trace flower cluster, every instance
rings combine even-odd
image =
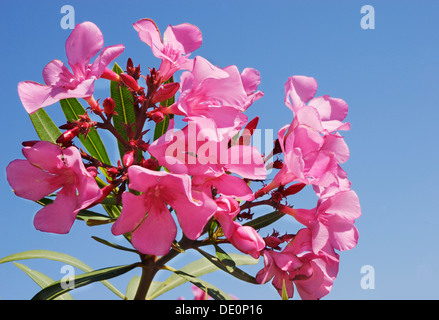
[[[83,98],[99,121],[93,121],[87,112],[61,126],[65,131],[54,141],[24,142],[23,154],[27,160],[13,160],[7,168],[7,178],[16,195],[34,201],[57,194],[35,215],[34,224],[38,230],[55,233],[68,233],[80,211],[113,199],[122,210],[111,219],[113,235],[124,235],[139,253],[150,256],[163,256],[174,250],[175,240],[180,229],[185,238],[196,241],[205,233],[208,237],[197,244],[231,243],[238,250],[257,259],[263,255],[264,267],[254,278],[260,283],[271,281],[280,294],[286,289],[288,296],[293,297],[293,283],[303,299],[318,299],[329,293],[338,270],[339,257],[335,250],[343,251],[353,248],[359,239],[354,223],[361,214],[358,199],[340,165],[349,159],[349,150],[339,130],[349,130],[349,123],[343,123],[349,107],[343,100],[326,96],[314,97],[318,85],[312,77],[290,76],[285,86],[285,104],[293,113],[292,122],[279,130],[271,155],[265,155],[250,142],[259,118],[249,120],[244,112],[264,94],[258,88],[262,78],[257,70],[248,67],[241,71],[234,65],[220,68],[199,55],[191,59],[190,54],[202,45],[202,34],[197,27],[186,23],[168,27],[162,37],[154,21],[142,18],[133,25],[139,37],[160,61],[159,69],[149,68],[147,76],[129,58],[124,72],[111,71],[107,66],[125,50],[123,44],[103,48],[103,36],[97,26],[90,22],[79,23],[66,41],[66,54],[71,71],[60,60],[52,60],[43,70],[44,85],[31,81],[19,82],[18,93],[25,108],[30,114],[63,99]],[[258,232],[261,225],[243,224],[242,220],[252,220],[251,208],[263,205],[273,206],[279,216],[286,214],[293,217],[305,227],[296,233],[279,236],[278,231],[264,238]],[[116,165],[104,162],[74,145],[76,136],[87,140],[90,131],[108,130],[117,140],[122,156]],[[123,129],[118,128],[114,121],[120,109],[112,97],[103,98],[102,106],[94,97],[94,82],[100,78],[107,79],[130,94],[135,121],[123,123]],[[307,185],[311,185],[319,199],[315,209],[295,209],[287,203],[287,198],[303,189]],[[270,167],[279,170],[271,182],[255,192],[251,182],[265,181]],[[147,135],[158,130],[144,129],[150,123],[161,129],[163,133],[151,139]],[[107,183],[99,179],[99,169],[104,173]],[[178,123],[184,124],[180,131],[176,127]]]

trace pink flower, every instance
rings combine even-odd
[[[260,283],[266,283],[272,280],[272,284],[277,290],[281,297],[284,284],[286,289],[288,297],[292,299],[294,292],[294,284],[295,284],[302,299],[319,299],[329,293],[338,272],[338,256],[334,253],[333,258],[324,254],[318,255],[311,252],[311,230],[302,228],[280,253],[272,250],[265,250],[261,253],[264,257],[264,268],[257,273],[256,280]]]
[[[177,71],[182,69],[191,70],[193,61],[188,58],[188,54],[194,51],[200,47],[202,43],[202,36],[201,32],[196,26],[186,23],[174,26],[168,26],[164,33],[162,42],[160,33],[157,26],[153,20],[149,19],[142,19],[133,24],[135,30],[138,32],[139,38],[149,46],[150,46],[154,55],[162,60],[159,71],[163,83],[167,80]]]
[[[317,112],[319,122],[314,121],[314,128],[320,132],[327,134],[339,130],[350,130],[350,124],[342,122],[348,114],[348,106],[344,100],[330,97],[327,95],[319,97],[314,97],[317,90],[317,83],[314,78],[303,76],[292,76],[287,81],[285,85],[285,103],[294,113],[296,117],[299,116],[306,117],[305,114],[300,115],[302,109],[305,109],[305,113],[313,112]]]
[[[107,65],[122,53],[124,49],[124,45],[116,45],[104,48],[94,62],[90,64],[91,58],[97,54],[103,47],[103,35],[97,26],[90,22],[84,22],[77,25],[68,38],[65,47],[69,66],[70,65],[72,72],[59,60],[54,60],[45,66],[43,73],[43,78],[46,84],[44,85],[31,81],[26,81],[18,83],[18,93],[25,108],[28,113],[32,113],[41,108],[53,104],[61,99],[70,98],[87,98],[93,95],[94,88],[94,81],[101,77],[112,75],[112,71],[107,68]]]
[[[83,209],[88,207],[100,199],[102,193],[93,176],[85,169],[78,149],[74,147],[63,149],[56,145],[46,141],[41,141],[30,147],[23,147],[23,153],[27,160],[14,160],[6,168],[8,181],[16,195],[33,201],[37,201],[61,188],[58,192],[55,201],[38,211],[34,219],[34,226],[41,231],[63,234],[69,232],[78,212]]]
[[[255,258],[260,257],[260,251],[264,249],[265,243],[261,236],[250,226],[243,226],[234,220],[236,216],[240,211],[239,203],[231,197],[221,196],[216,199],[218,208],[214,216],[220,224],[225,237],[229,239],[230,243],[236,248],[242,252],[250,255]]]
[[[244,181],[238,177],[227,174],[227,172],[234,173],[244,178],[261,180],[266,178],[266,169],[262,157],[257,149],[251,146],[239,145],[228,146],[229,139],[222,136],[211,119],[197,118],[181,130],[174,130],[174,123],[172,119],[166,133],[150,145],[148,150],[158,161],[160,165],[164,166],[172,172],[182,174],[193,175],[194,185],[201,186],[207,184],[218,188],[223,194],[236,196],[248,200],[252,200],[254,194]]]
[[[231,137],[242,128],[242,125],[247,122],[247,118],[242,112],[246,110],[253,102],[253,101],[262,97],[263,93],[257,90],[260,80],[260,76],[258,71],[253,69],[246,68],[241,75],[236,66],[231,66],[221,69],[198,55],[194,61],[194,66],[192,72],[184,72],[181,77],[181,93],[178,99],[171,109],[174,114],[185,116],[184,120],[187,121],[192,117],[202,117],[211,119],[215,122],[216,126]]]
[[[283,207],[282,211],[291,215],[296,218],[299,222],[310,228],[312,235],[312,251],[317,255],[320,251],[331,252],[333,248],[342,251],[349,250],[355,247],[358,241],[358,231],[354,224],[356,219],[361,216],[361,210],[358,197],[354,191],[351,190],[347,191],[342,191],[324,199],[319,199],[317,207],[313,209],[294,209]]]
[[[179,223],[185,235],[192,240],[200,236],[205,225],[215,212],[216,205],[213,199],[205,194],[191,189],[191,181],[189,175],[174,174],[163,171],[154,171],[134,165],[128,168],[129,188],[142,193],[138,195],[125,191],[122,196],[123,208],[120,216],[112,228],[112,234],[117,235],[132,232],[132,243],[135,248],[144,254],[163,255],[167,253],[177,233],[177,227],[167,206],[170,205],[176,212]]]

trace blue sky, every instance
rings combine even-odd
[[[187,22],[197,25],[203,33],[203,46],[195,53],[220,66],[236,65],[241,69],[252,66],[260,71],[262,79],[261,89],[266,95],[248,110],[249,118],[260,115],[260,128],[270,128],[276,131],[291,120],[291,111],[284,106],[284,83],[290,75],[305,75],[315,77],[319,85],[317,95],[328,94],[345,100],[349,105],[348,120],[353,128],[344,134],[351,152],[350,160],[343,165],[360,199],[363,216],[355,223],[361,236],[356,249],[342,253],[339,274],[327,299],[437,299],[439,259],[437,251],[439,242],[438,167],[439,145],[436,138],[439,101],[439,35],[439,4],[435,1],[270,1],[176,1],[130,1],[129,5],[119,1],[78,1],[0,2],[0,25],[2,44],[0,55],[2,70],[0,97],[2,112],[0,167],[3,173],[0,182],[0,191],[3,208],[0,213],[0,257],[30,249],[47,249],[70,254],[97,269],[136,261],[137,257],[108,248],[91,239],[92,234],[115,242],[107,227],[86,227],[77,222],[68,236],[52,235],[33,230],[32,219],[39,206],[13,195],[6,179],[5,168],[10,161],[21,157],[21,142],[37,138],[28,117],[18,98],[16,87],[18,82],[25,80],[42,81],[41,73],[44,66],[54,58],[65,61],[64,43],[70,32],[60,27],[62,5],[69,4],[75,8],[75,23],[91,20],[103,31],[106,46],[123,43],[127,49],[116,61],[124,67],[128,57],[144,68],[159,66],[148,47],[139,40],[131,24],[141,18],[153,18],[162,31],[170,24],[174,25]],[[38,291],[38,286],[13,264],[0,264],[0,299],[29,299]],[[279,299],[271,285],[255,286],[238,282],[224,274],[217,273],[204,278],[241,299]],[[76,299],[113,299],[117,297],[99,284],[71,292]],[[44,260],[28,260],[21,263],[60,280],[60,263]],[[363,30],[360,25],[362,5],[371,4],[375,10],[375,30]],[[375,271],[375,289],[363,290],[360,285],[363,265],[372,265]],[[314,206],[316,199],[308,192],[297,195],[297,206]],[[162,297],[174,299],[180,296],[191,297],[189,284]],[[123,293],[129,279],[137,274],[137,270],[112,281]],[[190,252],[174,261],[177,268],[200,256]],[[57,104],[45,109],[59,124],[63,116]],[[284,232],[298,227],[292,221],[279,225],[279,231]],[[95,96],[105,98],[108,94],[108,88],[97,86]],[[253,274],[259,270],[259,265],[245,269]]]

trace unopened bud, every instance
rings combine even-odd
[[[76,127],[74,128],[64,132],[56,141],[58,143],[65,145],[71,142],[79,133],[79,127]]]
[[[95,178],[96,177],[98,172],[97,173],[97,168],[93,166],[89,166],[91,167],[87,167],[86,169],[91,176]]]
[[[112,116],[114,114],[114,110],[116,105],[114,100],[110,97],[107,97],[103,102],[104,113],[108,116]]]
[[[162,112],[158,111],[152,114],[151,118],[155,123],[159,123],[163,121],[164,120],[164,116]]]
[[[291,195],[293,195],[301,191],[306,185],[305,183],[297,183],[292,185],[286,189],[282,191],[282,193],[285,197]]]
[[[143,89],[143,88],[139,86],[136,80],[131,76],[127,74],[123,73],[121,73],[120,76],[122,80],[122,82],[132,90],[135,92],[139,91],[139,90]]]
[[[128,151],[123,157],[122,161],[124,166],[127,167],[131,166],[134,162],[134,150],[130,151]]]
[[[152,102],[154,104],[160,102],[165,101],[173,97],[179,89],[180,85],[178,82],[171,82],[173,83],[168,83],[163,85],[155,94],[153,97]]]

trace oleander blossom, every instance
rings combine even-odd
[[[186,23],[181,24],[174,26],[169,25],[163,35],[163,41],[161,38],[160,32],[154,21],[150,19],[142,19],[133,24],[134,29],[138,32],[139,38],[150,47],[154,55],[161,60],[161,64],[158,70],[163,83],[167,80],[178,70],[192,70],[193,60],[188,58],[189,54],[199,48],[202,43],[202,36],[201,32],[196,26]]]
[[[338,272],[338,255],[329,256],[323,253],[317,255],[312,252],[311,241],[311,231],[306,228],[299,230],[292,240],[288,243],[282,251],[277,251],[266,249],[261,252],[264,258],[264,268],[259,271],[256,276],[256,280],[260,283],[266,283],[271,281],[281,297],[282,295],[282,289],[285,288],[288,297],[292,298],[294,294],[294,285],[295,285],[302,299],[311,300],[319,299],[329,293],[332,288],[333,284]]]
[[[92,205],[101,198],[102,192],[95,181],[94,177],[84,166],[78,149],[74,147],[63,149],[56,145],[46,141],[41,141],[30,147],[23,147],[23,153],[26,160],[17,159],[11,162],[6,169],[8,181],[17,196],[33,201],[37,201],[58,190],[56,198],[53,203],[47,205],[38,211],[34,219],[35,228],[41,231],[62,234],[69,232],[79,211]]]
[[[65,47],[68,63],[72,71],[69,70],[61,60],[53,60],[46,65],[43,70],[43,77],[45,85],[32,81],[26,81],[18,83],[18,93],[24,107],[28,113],[32,113],[43,107],[53,104],[62,99],[71,98],[89,98],[93,95],[94,89],[94,81],[102,77],[106,77],[114,80],[117,75],[107,68],[108,64],[121,54],[124,49],[124,45],[116,45],[103,48],[103,36],[99,28],[91,22],[86,21],[77,25],[76,26],[66,41]],[[90,60],[100,51],[101,52],[91,65]]]
[[[215,202],[204,194],[191,189],[191,183],[189,175],[174,174],[163,171],[154,171],[135,165],[128,168],[129,188],[142,193],[138,195],[128,192],[124,192],[122,198],[123,208],[120,216],[111,228],[114,235],[120,235],[132,231],[132,243],[135,248],[144,254],[163,255],[169,252],[171,245],[177,234],[177,227],[167,206],[168,204],[175,210],[181,229],[189,239],[197,239],[201,234],[205,225],[215,212],[216,208]]]

